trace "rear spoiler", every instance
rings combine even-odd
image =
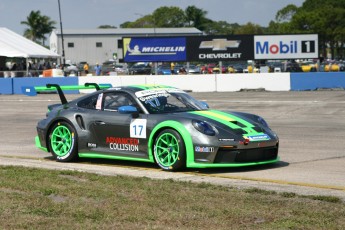
[[[113,86],[110,84],[104,84],[90,83],[86,83],[83,85],[79,85],[61,86],[57,84],[48,84],[45,86],[36,86],[22,87],[22,90],[23,94],[30,96],[35,96],[40,92],[52,92],[57,91],[59,95],[62,104],[67,104],[67,101],[65,96],[63,92],[63,90],[73,90],[86,89],[90,89],[95,88],[97,91],[103,89],[111,88]]]

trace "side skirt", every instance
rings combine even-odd
[[[132,161],[145,162],[149,162],[153,163],[155,162],[149,159],[135,158],[131,157],[115,156],[102,154],[96,153],[78,153],[79,157],[82,158],[98,158],[107,159],[124,160]]]

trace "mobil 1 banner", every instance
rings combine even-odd
[[[150,62],[173,61],[186,61],[186,41],[184,37],[166,37],[162,38],[158,37],[137,37],[133,38],[123,38],[123,56],[125,62]]]
[[[230,35],[228,36],[191,36],[186,37],[187,41],[187,60],[190,61],[230,61],[247,60],[251,60],[254,58],[253,51],[254,50],[253,43],[253,35]]]
[[[254,47],[255,59],[297,59],[318,58],[318,34],[305,34],[303,35],[299,34],[297,35],[272,35],[266,36],[262,35],[254,36]]]

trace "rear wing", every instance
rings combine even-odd
[[[111,88],[113,86],[110,84],[104,84],[90,83],[86,83],[83,85],[77,85],[61,86],[57,84],[48,84],[45,86],[34,86],[22,87],[22,90],[23,94],[30,96],[35,96],[40,92],[52,92],[57,91],[59,95],[62,104],[67,104],[67,101],[65,96],[63,90],[73,90],[86,89],[90,89],[95,88],[97,91],[103,89]]]

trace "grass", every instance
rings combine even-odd
[[[173,180],[154,180],[146,178],[140,178],[120,176],[106,176],[70,171],[59,171],[19,167],[8,167],[2,166],[0,170],[0,229],[136,229],[302,229],[345,229],[345,205],[340,199],[333,197],[311,196],[302,196],[292,193],[280,193],[262,190],[254,188],[241,190],[203,183],[197,184],[189,182],[177,182]]]

